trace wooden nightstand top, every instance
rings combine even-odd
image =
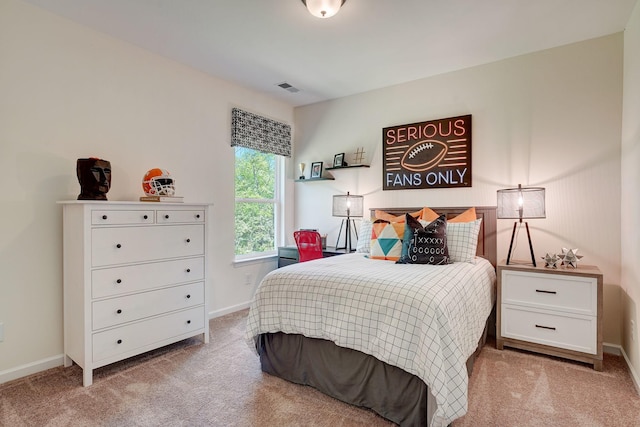
[[[535,268],[532,264],[527,264],[523,261],[512,261],[508,266],[505,259],[498,263],[497,268],[501,270],[504,269],[517,271],[546,273],[550,274],[571,275],[576,275],[594,277],[601,276],[603,275],[601,271],[597,266],[578,263],[577,268],[568,267],[562,266],[555,269],[553,268],[548,268],[544,266],[544,262],[540,262]]]

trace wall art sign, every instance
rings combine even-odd
[[[419,189],[465,187],[472,187],[471,158],[472,136],[471,115],[448,118],[383,128],[383,190]]]

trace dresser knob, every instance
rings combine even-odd
[[[169,219],[169,215],[167,215],[169,214],[165,215],[165,219]]]
[[[107,215],[103,215],[102,218],[104,220],[108,219],[107,218]]]
[[[188,238],[186,240],[187,243],[190,243],[191,240]]]
[[[122,312],[121,308],[120,310],[119,308],[117,311],[117,314],[121,314]]]
[[[196,214],[196,218],[199,219],[200,218],[200,214]]]
[[[145,214],[143,217],[143,219],[146,219],[144,220],[148,219],[148,215]]]
[[[117,341],[117,344],[121,344],[122,342],[121,338],[120,340],[119,338]]]
[[[188,273],[192,272],[191,271],[190,268],[187,268],[186,271]]]
[[[190,297],[190,294],[187,294],[186,297],[188,299],[190,299],[191,295]]]
[[[122,280],[121,279],[117,279],[116,282],[118,284],[122,283]]]
[[[121,244],[117,243],[119,244],[116,244],[117,249],[118,248],[121,248],[122,247]]]
[[[190,324],[191,322],[191,320],[187,320],[187,324]]]

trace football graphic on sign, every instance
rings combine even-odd
[[[426,171],[436,166],[445,156],[447,154],[448,148],[447,144],[436,140],[424,140],[414,144],[404,154],[401,160],[401,165],[404,169],[416,172]]]

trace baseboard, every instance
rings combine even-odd
[[[626,362],[628,369],[630,373],[637,393],[640,395],[640,378],[635,370],[632,365],[631,362],[623,348],[621,346],[621,352],[623,357]]]
[[[621,356],[622,354],[621,349],[622,351],[622,347],[619,345],[607,343],[603,343],[603,352],[605,353],[612,354],[617,356]]]
[[[63,365],[64,361],[64,355],[58,355],[20,366],[6,370],[0,372],[0,384],[1,384],[27,376],[33,374]]]
[[[604,352],[617,355],[621,355],[624,359],[628,370],[631,376],[636,392],[636,393],[640,395],[640,378],[635,370],[632,365],[630,360],[623,347],[619,345],[611,344],[607,343],[603,343]]]
[[[250,301],[248,301],[243,303],[217,310],[209,312],[209,319],[211,319],[219,317],[242,310],[250,308]]]

